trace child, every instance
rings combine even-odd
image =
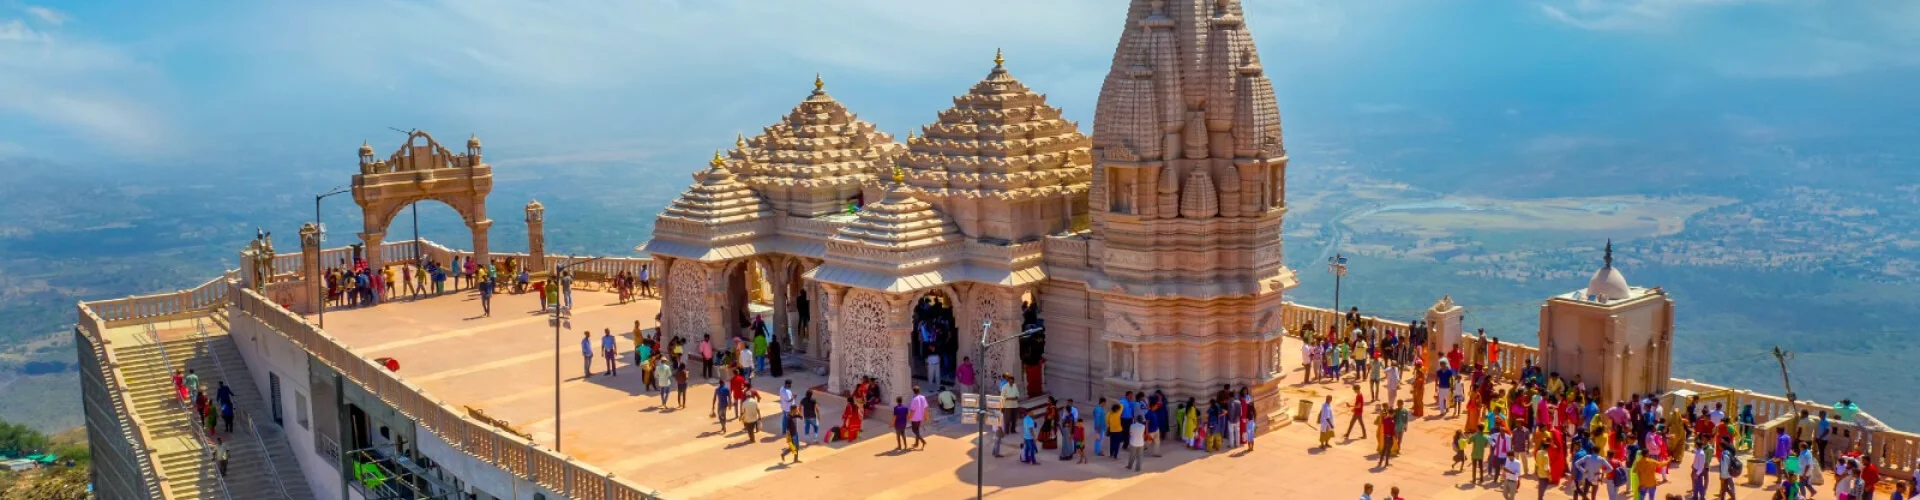
[[[1086,445],[1085,433],[1086,431],[1086,424],[1082,422],[1076,422],[1073,427],[1072,433],[1073,440],[1076,448],[1075,453],[1078,463],[1083,464],[1088,463],[1085,451]]]
[[[1451,441],[1452,449],[1454,453],[1453,460],[1450,470],[1457,471],[1466,464],[1466,458],[1465,449],[1467,445],[1463,430],[1456,430]]]

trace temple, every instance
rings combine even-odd
[[[794,110],[696,175],[697,183],[657,219],[653,238],[639,247],[667,271],[665,332],[685,338],[736,339],[753,318],[738,292],[749,268],[769,270],[773,330],[830,368],[830,391],[847,391],[859,378],[874,377],[887,395],[898,395],[924,373],[923,357],[977,357],[983,374],[1013,376],[1029,395],[1089,398],[1096,394],[1158,389],[1182,396],[1211,395],[1222,387],[1252,388],[1262,401],[1276,396],[1279,304],[1295,280],[1282,263],[1285,165],[1277,104],[1237,2],[1134,2],[1099,100],[1092,139],[1009,71],[1000,53],[986,75],[900,145],[826,94],[822,80]],[[926,348],[914,336],[916,304],[931,295],[950,305],[956,339]],[[1019,351],[960,349],[1030,331],[1036,338]],[[824,320],[801,323],[802,314]]]
[[[468,498],[637,500],[655,498],[954,498],[984,492],[1016,498],[1351,497],[1362,482],[1404,481],[1409,498],[1495,498],[1496,491],[1462,484],[1444,466],[1461,416],[1420,418],[1392,475],[1367,468],[1369,442],[1301,454],[1319,433],[1286,429],[1308,419],[1314,403],[1361,390],[1352,381],[1313,379],[1298,340],[1367,328],[1404,339],[1415,408],[1439,357],[1464,353],[1494,381],[1550,371],[1608,401],[1662,397],[1676,411],[1686,396],[1752,410],[1755,432],[1804,432],[1796,413],[1825,405],[1672,378],[1675,301],[1664,289],[1629,286],[1609,241],[1587,287],[1544,299],[1535,347],[1464,335],[1465,306],[1444,295],[1418,318],[1362,317],[1287,300],[1298,280],[1282,259],[1288,159],[1275,95],[1238,0],[1131,0],[1088,132],[1015,76],[1005,55],[996,52],[983,77],[899,140],[834,98],[819,74],[796,106],[756,132],[739,134],[692,174],[693,183],[658,214],[651,235],[634,233],[638,256],[563,256],[547,253],[548,206],[530,199],[521,207],[528,236],[525,252],[490,251],[488,204],[495,178],[475,135],[458,154],[415,130],[383,160],[361,144],[350,192],[362,216],[356,243],[327,249],[317,196],[314,221],[297,228],[298,252],[278,252],[265,229],[240,251],[240,267],[185,291],[79,303],[75,331],[96,492],[103,498]],[[890,404],[949,388],[993,393],[998,380],[1018,390],[1005,415],[1037,415],[1132,393],[1160,392],[1175,402],[1246,390],[1262,450],[1211,454],[1169,443],[1144,474],[1113,474],[1111,465],[1009,465],[1012,460],[976,460],[975,434],[1001,414],[956,412],[936,417],[925,449],[885,451],[888,421]],[[737,390],[763,398],[762,436],[774,435],[782,389],[817,400],[821,425],[844,440],[804,444],[805,465],[725,426],[725,413],[707,404],[734,372],[754,372]],[[421,201],[448,205],[472,233],[469,249],[388,236],[397,213]],[[1894,431],[1856,409],[1842,424],[1893,471],[1911,473],[1920,435]],[[232,389],[240,429],[209,429],[174,377],[183,371]],[[687,354],[695,394],[684,408],[643,383],[642,352]],[[705,341],[724,359],[742,346],[768,346],[745,368],[696,366]],[[213,472],[215,438],[232,454],[233,475]],[[1036,441],[1065,450],[1053,419],[1044,419]],[[1759,438],[1740,451],[1769,457],[1775,440]],[[1312,479],[1247,471],[1315,471]]]

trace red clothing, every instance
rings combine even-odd
[[[1880,480],[1880,472],[1876,465],[1868,463],[1862,471],[1861,476],[1866,485],[1866,490],[1871,490],[1876,487]]]
[[[745,378],[737,374],[729,380],[729,388],[736,400],[742,400],[746,399],[748,394],[745,388],[746,383]]]
[[[1355,399],[1356,397],[1353,407],[1353,414],[1356,416],[1360,416],[1364,415],[1365,403],[1365,399],[1364,395],[1356,394]]]

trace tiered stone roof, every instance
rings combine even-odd
[[[827,244],[825,263],[811,274],[811,278],[824,282],[892,292],[904,292],[927,289],[956,279],[959,247],[964,238],[955,226],[932,205],[913,196],[914,189],[895,182],[881,201],[865,206],[853,221],[840,228]]]
[[[717,151],[707,169],[693,175],[696,182],[671,203],[656,220],[654,238],[642,246],[641,251],[702,260],[720,260],[753,254],[754,239],[768,231],[773,213],[768,203],[737,178],[726,166],[727,160]]]
[[[1110,160],[1125,161],[1220,157],[1209,141],[1232,140],[1231,158],[1284,157],[1279,114],[1270,79],[1265,76],[1238,0],[1133,0],[1129,10],[1128,23],[1102,91],[1095,126],[1095,148],[1105,150]]]
[[[1062,118],[1061,110],[1048,105],[1044,95],[1035,93],[1005,70],[1004,58],[997,55],[991,72],[965,94],[953,98],[954,106],[938,113],[938,121],[923,127],[923,137],[909,139],[909,153],[899,161],[906,182],[931,196],[955,199],[1017,200],[1059,196],[1066,192],[1085,193],[1091,178],[1090,140],[1078,131],[1077,124]]]
[[[904,153],[906,148],[868,122],[862,120],[824,91],[824,81],[817,76],[813,92],[780,121],[765,128],[761,135],[737,141],[732,157],[741,162],[744,182],[768,198],[775,210],[794,216],[814,217],[844,210],[846,200],[859,196],[861,184],[883,177],[894,157]]]

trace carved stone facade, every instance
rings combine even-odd
[[[364,231],[359,235],[369,250],[381,248],[387,228],[399,211],[414,203],[433,200],[446,204],[459,214],[472,233],[473,253],[482,263],[488,260],[488,232],[492,223],[486,212],[486,197],[490,194],[493,183],[490,165],[484,163],[478,136],[469,139],[466,154],[453,154],[424,131],[410,132],[406,142],[386,160],[376,160],[371,145],[363,144],[359,151],[360,160],[359,173],[352,178],[352,196],[362,211]],[[383,266],[381,252],[373,251],[366,254],[369,267],[377,269]]]
[[[1281,264],[1286,159],[1275,98],[1243,19],[1239,0],[1132,0],[1109,78],[1101,92],[1092,138],[1009,72],[1004,58],[903,146],[826,94],[822,80],[799,105],[757,136],[743,137],[658,219],[653,238],[640,249],[659,258],[733,269],[748,259],[768,265],[776,329],[790,331],[803,294],[816,332],[805,340],[809,360],[827,357],[830,390],[845,391],[860,375],[881,378],[886,394],[898,395],[908,383],[913,300],[935,289],[953,297],[961,356],[976,357],[983,323],[994,340],[1016,336],[1023,330],[1022,297],[1033,296],[1046,331],[1044,390],[1087,400],[1125,390],[1162,390],[1181,397],[1211,393],[1223,384],[1249,388],[1273,412],[1280,332],[1275,319],[1284,291],[1296,285],[1292,272]],[[975,361],[982,382],[1002,372],[1028,379],[1014,341]],[[668,286],[668,308],[729,309],[721,300],[676,298],[690,290]],[[706,329],[725,333],[721,314]],[[729,295],[734,287],[708,286]]]
[[[527,227],[529,250],[529,265],[536,270],[544,269],[545,264],[544,237],[544,228],[545,210],[543,205],[536,200],[528,202],[525,208],[525,220]]]
[[[714,304],[709,291],[712,287],[709,270],[697,261],[679,260],[668,263],[666,281],[663,288],[663,310],[667,312],[662,318],[666,332],[674,336],[685,338],[692,344],[697,344],[703,335],[710,335],[714,326],[709,323]]]

